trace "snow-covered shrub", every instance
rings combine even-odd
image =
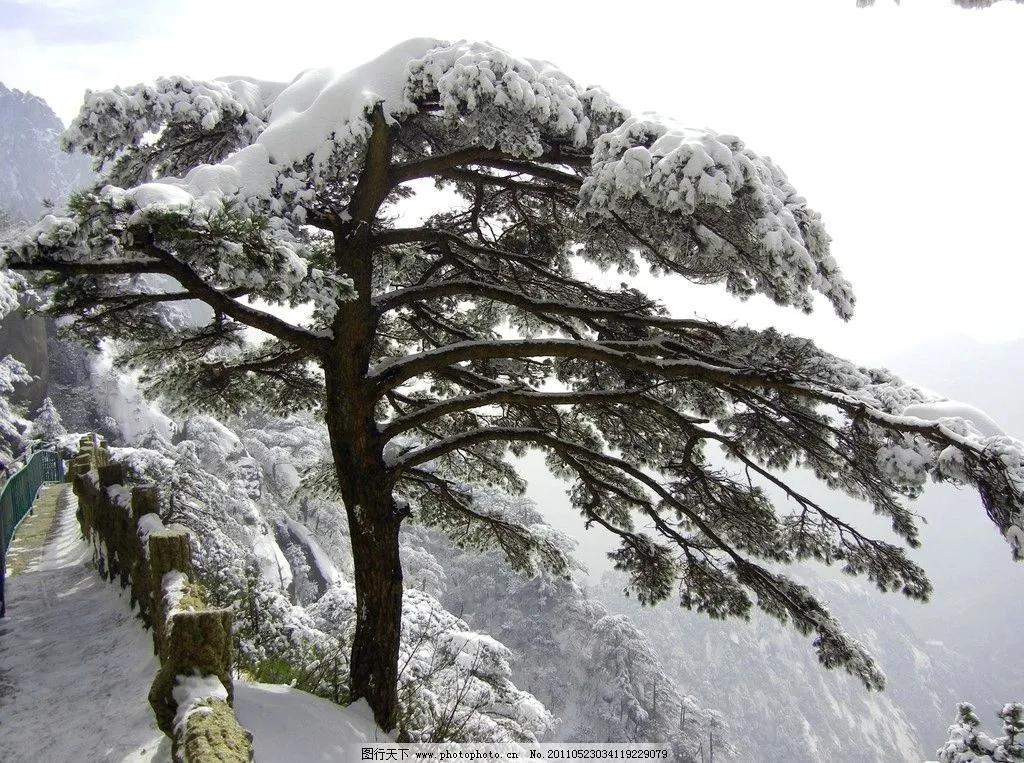
[[[10,399],[16,385],[30,383],[31,377],[24,365],[9,355],[0,359],[0,468],[8,469],[26,445],[25,435],[28,424],[24,417],[24,411]]]
[[[138,447],[112,447],[112,459],[125,465],[134,481],[160,485],[163,519],[187,526],[194,534],[194,565],[211,603],[233,609],[236,665],[256,680],[286,683],[339,703],[348,700],[349,659],[355,616],[355,594],[350,582],[351,559],[343,506],[332,500],[299,493],[272,476],[286,464],[297,472],[322,461],[327,443],[322,431],[302,419],[242,421],[226,424],[203,416],[181,422],[174,444],[154,428],[138,439]],[[401,731],[414,740],[532,741],[544,736],[554,726],[554,718],[534,696],[517,688],[511,679],[514,656],[508,648],[450,613],[429,592],[411,587],[405,594],[401,658]],[[403,554],[420,586],[436,593],[444,586],[445,573],[434,555],[416,544],[416,533],[403,541]]]
[[[981,722],[970,703],[962,703],[958,706],[956,722],[949,728],[949,739],[937,752],[940,763],[965,763],[976,760],[990,760],[994,763],[1024,763],[1024,704],[1017,702],[1005,704],[996,714],[1003,722],[1003,736],[991,737],[980,730]]]
[[[46,443],[58,443],[67,433],[60,416],[50,397],[46,397],[33,417],[29,434],[31,440]]]

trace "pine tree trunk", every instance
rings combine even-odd
[[[340,302],[332,323],[333,345],[331,355],[322,359],[326,385],[325,409],[333,456],[349,524],[353,554],[357,613],[350,668],[351,699],[365,698],[373,710],[376,722],[385,732],[395,729],[398,712],[397,680],[401,625],[403,584],[398,541],[401,522],[409,511],[395,505],[383,456],[383,445],[377,425],[375,407],[379,392],[369,374],[378,314],[372,306],[374,248],[370,239],[376,212],[390,189],[391,134],[380,105],[373,112],[373,130],[367,149],[366,165],[354,191],[349,210],[351,221],[339,224],[334,233],[334,258],[339,270],[352,279],[356,297]]]
[[[386,731],[392,730],[397,720],[397,685],[403,587],[398,538],[400,519],[394,518],[389,522],[371,520],[353,523],[351,530],[357,604],[356,624],[351,657],[351,694],[353,698],[365,697],[374,712],[376,723]],[[369,513],[364,505],[359,513]]]
[[[398,714],[397,677],[401,627],[403,579],[399,553],[399,529],[407,511],[400,509],[392,498],[373,410],[372,398],[346,361],[352,358],[343,356],[334,368],[325,368],[327,385],[326,417],[331,438],[332,453],[345,506],[351,538],[357,611],[350,666],[350,695],[352,699],[365,698],[374,712],[375,721],[385,731],[394,730]]]

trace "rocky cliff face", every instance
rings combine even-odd
[[[65,126],[44,100],[32,94],[9,88],[0,83],[0,209],[5,209],[14,219],[33,220],[45,212],[47,201],[58,207],[62,206],[71,191],[88,185],[92,178],[89,159],[81,155],[68,155],[59,148],[59,137]]]
[[[46,212],[49,202],[58,208],[65,203],[69,193],[90,183],[92,176],[88,158],[81,155],[68,155],[60,149],[59,138],[65,126],[42,98],[14,89],[9,89],[0,82],[0,236],[8,228],[34,220]],[[34,378],[32,382],[17,388],[13,397],[31,411],[35,410],[47,394],[49,361],[47,342],[47,326],[41,317],[29,317],[20,311],[7,317],[0,325],[0,357],[10,354],[25,364]]]
[[[609,574],[596,592],[612,611],[628,614],[650,637],[667,672],[680,686],[715,703],[737,728],[733,735],[742,760],[782,760],[804,763],[832,760],[866,763],[925,759],[941,741],[939,729],[948,723],[958,700],[955,677],[972,668],[962,655],[918,635],[893,604],[859,582],[812,577],[805,582],[821,592],[851,631],[862,637],[887,674],[888,686],[884,692],[868,692],[854,678],[820,667],[806,639],[757,613],[749,623],[713,621],[671,606],[644,608],[621,595],[622,581]]]

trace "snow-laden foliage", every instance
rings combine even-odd
[[[976,713],[974,706],[968,703],[962,703],[958,706],[956,722],[949,728],[950,739],[937,752],[940,763],[965,763],[976,760],[990,760],[994,763],[1021,763],[1024,759],[1024,703],[1006,703],[996,714],[1002,722],[1002,737],[991,737],[980,730],[981,722]]]
[[[737,137],[673,126],[669,121],[655,116],[631,117],[596,141],[592,156],[592,169],[580,188],[580,209],[599,232],[607,221],[620,224],[643,245],[639,251],[655,270],[676,273],[712,282],[724,279],[729,291],[743,298],[762,292],[781,305],[796,305],[809,313],[813,308],[812,290],[825,294],[841,317],[851,317],[854,303],[852,291],[829,252],[829,239],[817,212],[811,211],[775,164],[751,151]],[[644,232],[658,229],[659,235],[651,241]]]
[[[0,318],[1,319],[5,316],[15,311],[18,307],[17,289],[22,284],[22,279],[18,276],[5,269],[0,269]],[[0,268],[4,265],[2,258],[2,254],[0,254]]]
[[[242,79],[208,82],[194,81],[185,77],[162,77],[152,83],[85,94],[83,111],[62,137],[65,147],[78,149],[95,158],[97,172],[110,161],[109,177],[125,187],[151,179],[155,175],[175,175],[201,163],[219,161],[235,150],[250,143],[266,126],[260,116],[266,109],[261,83]],[[196,131],[202,132],[203,140],[194,140]],[[156,142],[147,140],[153,134],[158,134]]]
[[[579,277],[581,261],[633,275],[642,268],[809,311],[819,296],[847,319],[854,297],[830,250],[823,223],[775,163],[726,133],[685,128],[657,115],[631,115],[599,88],[581,86],[550,63],[519,58],[488,44],[415,39],[350,71],[308,70],[286,85],[239,79],[205,82],[178,78],[90,95],[67,135],[67,144],[96,154],[104,177],[63,216],[49,215],[3,249],[10,270],[40,273],[52,314],[69,318],[67,332],[86,341],[115,340],[120,362],[138,370],[145,390],[178,414],[318,411],[331,433],[328,469],[310,467],[306,496],[319,487],[348,526],[359,606],[353,641],[353,691],[369,698],[383,727],[394,724],[401,590],[400,527],[408,517],[441,528],[469,547],[499,549],[523,571],[565,573],[558,544],[495,501],[495,491],[516,494],[524,484],[505,456],[538,447],[569,487],[575,509],[619,539],[613,557],[642,602],[671,598],[713,617],[747,617],[754,606],[811,636],[821,664],[844,669],[875,689],[885,680],[865,649],[809,590],[783,575],[784,564],[813,558],[919,600],[930,594],[928,578],[897,543],[871,537],[785,481],[784,470],[800,466],[887,516],[902,543],[917,545],[917,518],[906,505],[928,478],[976,486],[988,514],[1018,557],[1024,555],[1024,444],[884,371],[860,368],[795,337],[677,317],[631,285],[604,289]],[[315,552],[285,527],[295,543],[291,560],[319,570]],[[429,209],[407,202],[430,187],[442,189]],[[771,486],[791,499],[777,508],[768,495]],[[717,466],[718,450],[732,460],[734,471]]]
[[[32,417],[29,434],[30,440],[48,443],[57,443],[68,434],[60,415],[50,398],[46,397]]]
[[[484,634],[472,631],[465,622],[449,612],[429,593],[410,588],[403,597],[402,639],[399,661],[400,726],[412,741],[534,742],[555,726],[555,721],[547,710],[532,694],[518,689],[511,680],[513,655],[502,643]],[[308,610],[322,622],[332,624],[330,631],[350,638],[355,616],[355,593],[348,584],[334,587]]]
[[[26,431],[28,424],[24,417],[24,412],[10,399],[17,385],[25,384],[31,381],[31,377],[24,365],[8,354],[0,360],[0,467],[6,469],[21,452],[26,444]]]
[[[112,448],[112,458],[125,465],[135,480],[164,486],[162,518],[188,526],[195,534],[194,555],[198,576],[214,603],[233,608],[237,665],[261,680],[293,682],[304,689],[336,701],[348,700],[349,649],[355,614],[355,597],[344,550],[347,533],[337,522],[339,511],[313,499],[298,499],[297,513],[311,523],[308,528],[286,513],[295,484],[283,474],[321,460],[326,443],[323,432],[300,422],[249,421],[249,426],[235,431],[212,419],[196,418],[183,422],[173,444],[154,431],[140,439],[137,447]],[[511,680],[513,655],[502,643],[474,631],[427,593],[410,589],[404,605],[401,689],[401,727],[412,740],[534,741],[553,727],[554,719],[532,695],[517,688]],[[343,572],[332,575],[326,590],[302,595],[302,582],[335,563],[320,548],[317,538],[330,545]],[[289,546],[271,518],[277,512],[302,540]]]
[[[779,302],[809,308],[808,288],[824,291],[847,316],[853,300],[830,255],[819,220],[771,162],[756,156],[735,139],[676,129],[653,117],[631,118],[599,88],[582,88],[551,64],[517,58],[482,42],[449,45],[426,39],[408,41],[354,71],[309,70],[288,85],[240,79],[204,82],[181,77],[162,78],[151,84],[87,93],[82,110],[64,136],[65,146],[93,155],[108,184],[78,199],[71,218],[50,217],[25,233],[15,250],[25,259],[57,250],[102,261],[140,249],[135,233],[163,231],[175,241],[179,260],[182,234],[192,240],[187,264],[221,290],[242,289],[267,301],[316,303],[332,316],[332,301],[347,296],[345,274],[325,274],[318,253],[304,248],[308,234],[299,226],[327,195],[337,207],[354,191],[377,107],[388,121],[412,121],[429,102],[446,140],[526,159],[542,158],[551,144],[593,151],[593,167],[580,192],[580,213],[595,220],[580,233],[596,260],[606,261],[608,240],[619,250],[631,243],[632,225],[643,228],[651,215],[673,218],[673,240],[651,254],[654,264],[706,280],[726,280],[733,291],[745,295],[760,290]],[[742,227],[744,241],[729,241],[729,231],[715,232],[711,224]],[[623,215],[635,197],[644,199],[645,209]],[[605,223],[612,214],[622,223],[622,231]]]
[[[17,237],[20,231],[19,227],[6,211],[0,208],[0,320],[19,308],[18,290],[24,286],[24,279],[19,275],[6,267],[6,255],[2,247],[4,243]]]

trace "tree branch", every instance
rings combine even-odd
[[[460,396],[440,401],[393,419],[381,432],[383,442],[392,439],[400,434],[447,415],[490,405],[500,404],[527,407],[541,407],[559,405],[571,405],[630,402],[643,394],[643,389],[603,390],[555,392],[540,392],[527,388],[500,387],[482,392]]]
[[[582,178],[542,163],[581,165],[580,161],[560,152],[547,153],[534,160],[522,160],[482,146],[473,146],[448,152],[429,156],[422,159],[393,166],[389,174],[390,182],[392,187],[411,180],[439,175],[453,169],[469,165],[478,165],[519,172],[577,188],[582,184]],[[586,160],[586,169],[590,167],[589,156]]]
[[[651,355],[637,354],[642,351],[662,347],[657,341],[620,342],[608,343],[551,338],[533,339],[497,340],[455,343],[431,350],[386,361],[378,366],[373,377],[382,392],[397,387],[409,379],[467,361],[491,359],[520,359],[536,357],[570,358],[604,363],[637,371],[653,373],[667,379],[695,379],[714,383],[762,386],[777,386],[782,381],[774,381],[763,372],[746,369],[734,369],[692,359],[668,359]]]
[[[141,243],[145,252],[160,262],[162,266],[161,272],[174,278],[197,299],[203,301],[215,310],[223,313],[240,322],[318,355],[324,351],[326,344],[323,339],[304,329],[292,325],[270,314],[240,303],[210,285],[186,264],[157,246],[150,235],[145,235]]]
[[[574,317],[586,320],[613,320],[618,323],[639,327],[654,328],[667,331],[689,331],[694,330],[715,331],[716,327],[708,322],[642,314],[638,311],[650,305],[641,304],[634,307],[614,308],[533,298],[515,290],[471,279],[461,279],[433,283],[398,289],[379,296],[374,301],[375,306],[382,313],[413,302],[447,296],[470,296],[494,301],[520,308],[530,313],[540,316],[551,314]]]
[[[805,626],[818,631],[823,625],[815,614],[805,611],[804,607],[777,584],[774,576],[742,556],[716,532],[703,518],[677,499],[655,479],[627,461],[557,437],[545,431],[536,429],[495,427],[460,434],[411,451],[398,459],[391,468],[392,479],[397,479],[403,470],[435,459],[455,450],[486,442],[527,442],[559,452],[563,451],[576,454],[588,460],[615,468],[650,490],[666,503],[682,514],[706,537],[733,561],[741,577],[749,585],[752,577],[781,602],[793,616],[802,618]],[[648,506],[644,513],[653,520],[659,531],[679,544],[689,546],[689,541],[668,525],[653,507]]]
[[[165,265],[161,260],[147,260],[143,261],[129,260],[114,260],[106,262],[97,262],[87,263],[66,261],[44,256],[38,256],[26,261],[14,261],[8,262],[7,267],[12,270],[29,271],[45,271],[59,273],[72,276],[79,275],[129,275],[151,273],[163,273]]]

